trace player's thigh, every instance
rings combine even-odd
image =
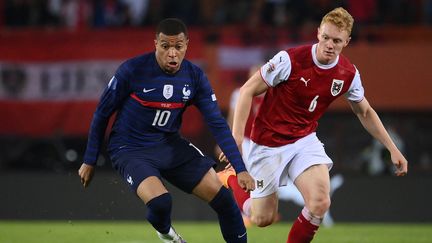
[[[278,210],[278,199],[277,194],[276,192],[271,194],[264,197],[257,198],[253,198],[251,206],[252,210],[252,217],[255,218],[266,218],[273,219],[276,214],[277,214]]]
[[[299,175],[295,180],[295,184],[304,198],[306,204],[314,200],[320,200],[329,196],[330,192],[330,182],[328,166],[325,164],[316,164],[318,165],[313,165],[308,168]]]
[[[194,189],[193,189],[192,193],[203,200],[207,202],[210,202],[216,195],[219,191],[222,186],[221,182],[220,182],[214,169],[210,168],[206,174],[204,175],[202,179]]]
[[[301,193],[307,205],[312,202],[327,200],[330,192],[330,187],[329,170],[331,169],[333,162],[326,153],[323,144],[317,137],[315,133],[313,133],[297,141],[296,144],[300,149],[292,161],[288,171],[290,178],[293,179],[295,184]]]
[[[291,150],[280,148],[282,147],[272,148],[252,143],[249,156],[248,157],[247,168],[249,172],[256,181],[256,188],[251,193],[251,198],[264,198],[277,192],[279,187],[286,181],[288,180],[288,175],[286,169],[291,159],[294,155]]]
[[[127,150],[112,155],[111,159],[113,163],[113,166],[130,188],[134,192],[141,198],[143,199],[142,196],[147,200],[152,197],[156,194],[163,194],[166,190],[161,181],[160,169],[152,162],[154,155],[149,155],[146,151],[138,150]],[[148,193],[143,192],[143,188],[147,188]],[[141,188],[141,195],[137,194],[139,193],[139,188]]]
[[[210,183],[208,189],[215,187],[214,185],[215,181],[212,182],[211,178],[217,175],[209,176],[213,174],[208,175],[210,170],[214,171],[212,168],[215,163],[211,158],[204,156],[199,155],[199,156],[190,159],[184,163],[178,166],[171,169],[163,170],[161,172],[162,177],[175,186],[181,190],[187,193],[191,194],[198,185],[203,184],[202,181],[205,180],[205,183]]]
[[[154,176],[150,176],[143,180],[139,185],[137,189],[137,195],[145,202],[143,203],[147,203],[154,198],[168,192],[166,188],[158,177]]]

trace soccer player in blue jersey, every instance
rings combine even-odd
[[[94,168],[110,117],[117,112],[109,139],[108,150],[113,166],[147,207],[147,219],[155,228],[160,239],[165,242],[186,242],[175,231],[171,224],[171,213],[172,199],[161,179],[163,178],[185,192],[190,193],[207,202],[217,213],[223,238],[228,242],[247,242],[247,237],[240,211],[229,191],[221,184],[213,167],[216,163],[211,159],[203,155],[201,151],[179,134],[183,113],[188,106],[195,105],[202,113],[217,142],[237,172],[238,182],[246,192],[254,190],[255,186],[253,179],[246,170],[240,154],[229,128],[218,107],[215,95],[206,76],[201,69],[184,58],[188,45],[188,34],[186,26],[179,19],[169,18],[160,22],[156,30],[155,51],[125,61],[117,70],[102,95],[92,121],[83,163],[78,172],[84,187],[88,186],[94,174]]]

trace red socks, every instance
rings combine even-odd
[[[306,208],[304,208],[292,226],[288,236],[287,243],[307,243],[311,242],[315,234],[319,227],[320,219],[313,216],[312,216]],[[305,217],[309,218],[309,220],[305,218]],[[311,223],[311,221],[315,223],[315,224]],[[305,213],[306,217],[304,216]]]
[[[238,183],[237,178],[237,177],[233,175],[229,177],[227,181],[228,185],[232,191],[236,202],[241,211],[243,212],[243,206],[246,200],[250,198],[250,193],[246,192],[242,189]]]

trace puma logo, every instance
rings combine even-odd
[[[306,80],[304,79],[306,78],[301,77],[300,80],[305,83],[306,88],[308,85],[308,81],[309,83],[310,79]]]

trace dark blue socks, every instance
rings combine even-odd
[[[220,190],[209,204],[214,210],[218,216],[220,227],[223,237],[227,243],[247,243],[247,238],[246,229],[243,223],[241,213],[230,192],[227,188],[221,186]],[[169,232],[171,225],[171,216],[172,200],[169,193],[165,193],[151,200],[147,204],[147,219],[157,231],[163,234],[167,234]]]
[[[163,234],[167,234],[169,232],[171,225],[171,215],[172,201],[171,196],[168,192],[154,198],[147,203],[147,213],[146,217],[147,219],[157,231]]]
[[[227,188],[221,187],[220,191],[217,194],[209,204],[216,212],[218,216],[221,231],[224,238],[227,243],[247,243],[247,238],[246,229],[244,225],[241,213],[232,196],[230,192]]]

